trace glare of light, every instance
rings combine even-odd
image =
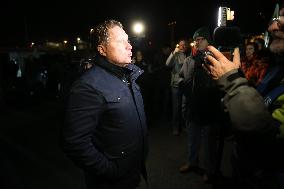
[[[144,31],[144,27],[142,23],[137,22],[137,24],[136,22],[133,26],[133,30],[136,34],[140,34]]]
[[[77,49],[77,47],[75,46],[73,46],[73,50],[76,51]]]
[[[65,45],[66,44],[69,42],[66,40],[63,41]]]
[[[34,42],[31,42],[30,47],[32,47],[36,44]]]
[[[218,27],[222,26],[226,26],[227,16],[227,12],[228,8],[226,7],[219,7],[218,14],[218,21],[217,23]]]
[[[79,43],[81,41],[80,37],[77,37],[77,42]]]
[[[230,21],[234,20],[234,11],[229,8],[227,8],[227,14],[226,12],[227,16],[227,20],[231,20]]]
[[[222,7],[219,7],[218,12],[218,19],[217,26],[220,27],[221,25],[221,21],[222,11]]]
[[[94,29],[90,29],[90,33],[93,33],[94,31]]]

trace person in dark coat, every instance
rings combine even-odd
[[[277,3],[273,16],[273,18],[269,24],[268,29],[272,37],[269,48],[274,57],[275,62],[269,62],[270,66],[265,76],[257,88],[251,87],[248,81],[239,69],[241,64],[239,48],[236,48],[233,53],[233,61],[229,60],[219,51],[214,46],[209,46],[208,50],[213,54],[206,57],[211,64],[204,64],[204,68],[207,70],[211,77],[217,81],[219,87],[225,94],[223,100],[225,111],[227,111],[230,117],[231,125],[235,139],[233,156],[232,160],[233,174],[235,182],[234,188],[252,188],[265,189],[284,188],[284,155],[283,151],[284,147],[284,93],[282,89],[284,82],[284,10],[284,4],[282,4],[280,9]]]
[[[94,32],[97,51],[98,55],[92,68],[82,75],[72,86],[66,113],[66,121],[62,130],[62,147],[67,156],[78,166],[83,169],[86,179],[86,184],[87,188],[103,189],[133,189],[139,186],[141,174],[146,179],[145,159],[148,150],[147,139],[147,129],[145,116],[143,102],[139,87],[135,80],[142,74],[142,70],[135,65],[131,64],[132,48],[128,40],[128,36],[125,32],[121,23],[114,20],[107,20],[96,27]]]

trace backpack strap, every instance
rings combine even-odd
[[[271,80],[276,77],[277,77],[277,76],[281,70],[282,70],[280,66],[276,66],[272,68],[271,68],[269,72],[267,72],[265,76],[258,86],[257,85],[257,90],[260,94],[265,95],[267,91],[268,92],[270,92],[266,90],[268,90],[268,85],[269,85]]]
[[[284,94],[284,83],[282,84],[271,91],[264,97],[264,102],[267,107],[269,107],[280,95]]]

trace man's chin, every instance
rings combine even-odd
[[[269,47],[271,51],[271,52],[275,53],[280,54],[284,53],[284,39],[274,39],[270,45]]]

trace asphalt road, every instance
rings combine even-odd
[[[54,99],[27,99],[20,97],[6,103],[1,112],[0,121],[0,189],[61,189],[65,188],[72,189],[84,189],[84,179],[81,170],[74,166],[72,162],[64,156],[58,145],[59,130],[63,122],[63,104],[60,100]],[[186,162],[187,153],[186,148],[186,133],[182,132],[180,136],[173,136],[171,130],[169,121],[160,121],[153,124],[149,129],[149,138],[150,150],[146,165],[148,170],[150,187],[152,189],[202,189],[219,188],[223,187],[224,183],[216,185],[203,183],[201,174],[192,172],[182,175],[178,171],[179,166]],[[221,170],[223,176],[231,176],[230,156],[231,152],[231,142],[226,140],[225,145]],[[146,188],[143,179],[139,188],[140,189]]]

